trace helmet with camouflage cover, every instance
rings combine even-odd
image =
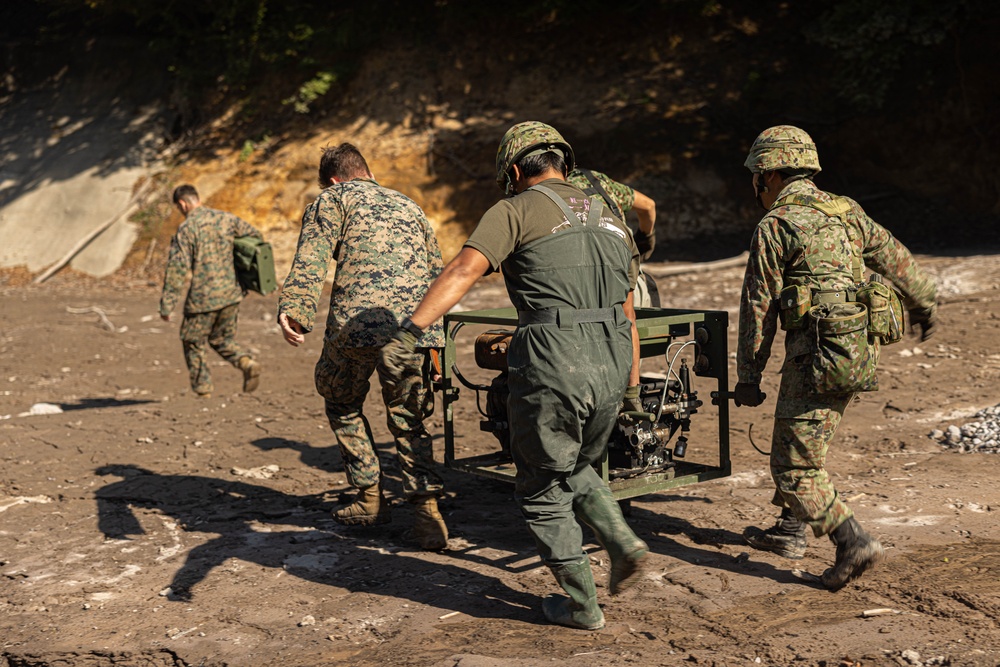
[[[572,148],[559,132],[549,125],[536,121],[525,121],[517,124],[508,129],[501,140],[496,157],[497,183],[507,194],[511,194],[511,184],[508,173],[513,165],[523,158],[528,156],[556,150],[562,153],[569,172],[575,167],[575,156]]]
[[[789,125],[780,125],[766,129],[758,135],[750,149],[745,165],[752,173],[758,173],[788,169],[801,169],[812,170],[814,174],[821,172],[816,146],[810,136],[803,130]]]

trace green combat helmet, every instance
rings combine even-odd
[[[753,173],[760,173],[785,169],[804,169],[813,170],[813,175],[821,171],[816,146],[810,136],[803,130],[789,125],[778,125],[765,130],[755,139],[744,165]]]
[[[568,170],[575,168],[575,156],[572,148],[559,132],[549,125],[536,121],[526,121],[512,126],[504,135],[499,145],[496,158],[497,184],[508,195],[513,194],[513,185],[508,174],[512,166],[523,158],[555,150],[562,153]]]

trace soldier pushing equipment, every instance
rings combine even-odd
[[[414,308],[443,264],[433,229],[418,205],[400,193],[377,184],[361,152],[347,143],[325,150],[319,169],[320,185],[326,189],[304,211],[297,251],[279,300],[278,319],[287,343],[297,347],[312,329],[320,295],[331,260],[337,261],[323,350],[315,370],[315,386],[325,400],[326,413],[341,450],[349,483],[359,490],[353,502],[334,512],[334,519],[346,525],[369,525],[390,522],[390,508],[383,494],[381,466],[373,444],[370,427],[362,409],[374,371],[379,375],[389,431],[394,437],[403,480],[403,494],[415,509],[414,533],[423,548],[435,550],[447,547],[448,532],[435,500],[443,484],[433,469],[432,440],[422,424],[434,406],[425,370],[426,355],[411,349],[391,376],[379,359],[379,352],[399,326],[399,318]],[[440,322],[430,322],[420,346],[437,347],[444,345]]]
[[[545,616],[552,622],[576,628],[597,629],[604,626],[589,561],[582,549],[581,521],[591,527],[611,559],[610,593],[617,594],[638,581],[649,548],[628,526],[610,490],[592,466],[604,452],[624,394],[627,411],[639,404],[638,339],[634,323],[633,290],[638,272],[638,251],[624,223],[612,215],[597,197],[590,198],[564,180],[575,162],[572,148],[553,127],[534,121],[511,126],[502,139],[496,157],[497,183],[510,196],[487,210],[458,256],[449,263],[392,342],[383,349],[384,365],[391,370],[400,367],[417,343],[423,343],[421,332],[454,306],[480,276],[502,268],[509,296],[518,311],[518,326],[508,346],[508,407],[511,453],[516,465],[515,494],[540,555],[568,596],[551,596],[542,603]]]

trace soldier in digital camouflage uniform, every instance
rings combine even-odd
[[[615,216],[624,222],[628,213],[634,209],[638,218],[638,229],[632,233],[640,255],[640,261],[645,262],[650,258],[655,248],[656,240],[655,226],[656,220],[656,208],[654,200],[636,189],[612,179],[602,172],[577,167],[569,173],[566,180],[588,195],[599,195]],[[642,308],[660,307],[660,299],[655,281],[640,270],[639,278],[636,284],[635,305]]]
[[[248,351],[235,342],[239,305],[243,297],[243,291],[236,278],[232,241],[239,236],[262,236],[256,229],[235,215],[203,206],[195,188],[190,185],[181,185],[173,191],[173,201],[185,218],[171,242],[160,304],[160,317],[167,322],[190,275],[191,280],[184,306],[184,318],[179,332],[193,390],[199,397],[210,397],[213,387],[206,355],[206,343],[225,359],[244,373],[243,392],[253,392],[259,384],[261,368]]]
[[[734,394],[735,405],[758,406],[764,400],[758,389],[770,352],[781,312],[803,295],[802,309],[822,304],[852,302],[864,266],[891,280],[907,299],[911,327],[919,327],[923,341],[935,331],[936,285],[917,265],[909,251],[886,230],[867,216],[857,202],[818,190],[811,177],[821,170],[815,144],[803,130],[790,126],[776,126],[763,131],[752,145],[745,165],[752,173],[756,200],[767,212],[754,231],[741,297],[737,359],[738,382]],[[875,564],[884,554],[880,543],[863,530],[835,489],[824,465],[828,447],[854,393],[818,393],[815,388],[813,328],[786,329],[785,350],[771,444],[770,467],[776,490],[772,503],[783,509],[776,525],[766,530],[748,526],[743,536],[752,546],[794,559],[804,557],[807,525],[816,536],[829,535],[836,546],[836,563],[822,574],[821,582],[834,591]],[[877,362],[878,343],[874,341],[874,358]]]
[[[634,323],[633,290],[638,274],[638,251],[627,227],[596,197],[590,198],[564,180],[575,162],[572,148],[552,126],[531,120],[511,127],[501,140],[496,159],[497,183],[510,196],[488,209],[457,257],[451,261],[383,352],[384,363],[394,373],[426,333],[422,331],[453,307],[480,277],[502,268],[509,295],[518,312],[518,325],[508,349],[510,451],[516,464],[515,495],[541,557],[568,596],[551,596],[542,601],[543,612],[550,622],[592,631],[604,625],[588,556],[583,552],[581,523],[590,526],[611,560],[610,593],[619,594],[640,580],[649,547],[629,528],[613,495],[593,466],[603,454],[620,408],[639,411],[639,346]]]
[[[359,490],[353,502],[334,512],[334,519],[346,525],[370,525],[390,522],[390,507],[383,494],[381,469],[368,422],[362,411],[373,371],[379,374],[388,427],[393,436],[402,473],[404,495],[415,507],[415,536],[425,549],[444,549],[447,544],[447,529],[435,501],[444,487],[434,468],[431,438],[422,423],[433,409],[433,398],[425,372],[426,350],[407,355],[403,374],[389,377],[379,359],[379,352],[398,329],[400,318],[415,307],[443,266],[434,231],[419,206],[404,195],[376,183],[362,154],[347,143],[325,150],[318,171],[323,192],[304,212],[296,256],[279,298],[279,322],[286,340],[296,347],[312,329],[320,295],[331,260],[337,261],[323,350],[315,371],[316,389],[325,399],[326,412],[340,448],[349,483]],[[420,343],[423,348],[443,347],[441,322],[433,323]]]

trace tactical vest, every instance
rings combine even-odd
[[[824,274],[819,273],[819,280],[809,280],[817,275],[807,263],[806,272],[797,267],[787,272],[786,285],[780,296],[782,329],[793,330],[804,326],[809,309],[818,304],[858,301],[864,303],[868,311],[868,333],[884,345],[896,343],[902,338],[904,331],[902,296],[893,288],[885,284],[881,276],[873,274],[871,280],[864,282],[864,266],[861,254],[862,243],[858,227],[848,218],[853,208],[846,198],[836,197],[829,203],[807,195],[798,194],[787,196],[776,202],[772,208],[790,204],[814,208],[840,224],[848,240],[851,254],[851,279],[854,283],[846,288],[839,286],[829,289],[830,283],[823,285]],[[824,225],[815,230],[810,240],[810,247],[805,254],[806,258],[816,256],[808,250],[814,250],[815,238],[821,230],[830,227]]]
[[[864,278],[864,266],[861,254],[860,232],[849,218],[851,205],[846,198],[834,196],[833,201],[825,202],[806,194],[791,194],[778,200],[771,206],[772,210],[781,206],[794,205],[813,209],[826,216],[826,220],[813,228],[804,238],[804,244],[797,256],[798,262],[786,268],[783,277],[784,286],[780,295],[782,329],[791,330],[803,328],[810,307],[823,303],[847,303],[855,300],[857,290]]]

